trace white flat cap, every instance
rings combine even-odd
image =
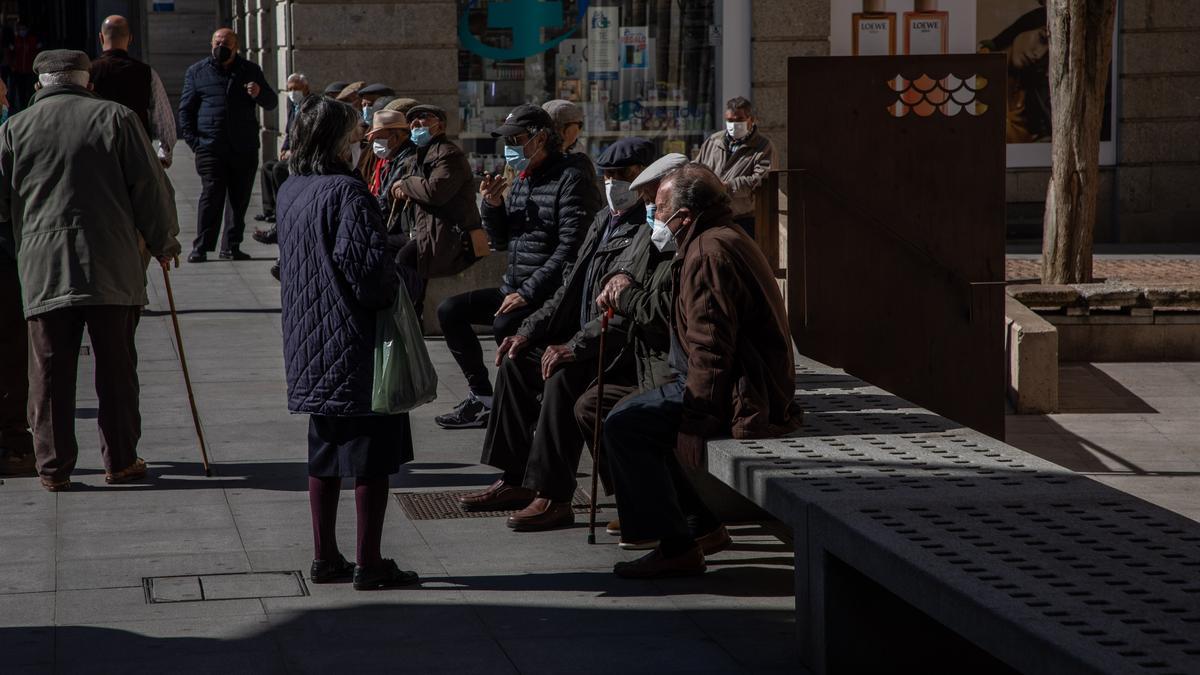
[[[631,189],[636,189],[642,186],[660,179],[689,162],[688,158],[684,155],[679,153],[670,153],[658,159],[645,168],[635,179],[631,184]]]

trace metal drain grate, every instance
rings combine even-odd
[[[410,520],[432,520],[507,516],[517,512],[514,510],[488,511],[470,511],[463,509],[456,497],[475,491],[469,490],[457,490],[453,491],[419,492],[400,492],[394,493],[397,500]],[[582,511],[586,512],[589,508],[589,498],[587,493],[581,489],[577,489],[571,504],[577,512]]]
[[[297,571],[230,573],[152,577],[142,578],[147,604],[173,603],[241,599],[256,599],[274,597],[299,597],[308,596],[309,592],[302,573]]]

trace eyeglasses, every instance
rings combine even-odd
[[[508,136],[502,137],[506,146],[523,146],[530,140],[531,136],[527,133],[523,133],[515,136]]]
[[[420,112],[413,115],[412,118],[414,120],[422,120],[439,119],[437,115],[433,113],[429,112]]]

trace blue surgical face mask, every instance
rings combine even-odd
[[[371,113],[369,108],[362,108],[362,118],[364,122],[369,125],[371,124]]]
[[[646,206],[646,222],[649,227],[653,228],[655,224],[655,219],[656,205],[653,203],[647,203]]]
[[[432,136],[428,128],[424,127],[416,127],[411,130],[411,141],[418,147],[426,147],[432,140]]]
[[[653,231],[651,235],[651,240],[660,252],[666,252],[675,250],[677,245],[675,239],[674,234],[669,228],[667,224],[678,216],[678,211],[676,214],[671,216],[667,221],[662,221],[655,219],[652,225]]]
[[[5,106],[0,107],[0,124],[4,123],[8,120],[9,116],[9,106],[5,105]]]
[[[524,151],[522,146],[506,146],[504,152],[505,158],[508,165],[518,172],[524,171],[530,161],[525,156]]]

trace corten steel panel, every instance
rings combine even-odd
[[[1005,383],[1003,337],[1005,141],[1004,134],[1006,71],[1003,55],[957,55],[953,56],[789,58],[788,193],[802,200],[790,209],[789,266],[789,317],[800,352],[846,371],[938,413],[1000,439],[1003,435]],[[957,88],[957,100],[968,106],[908,107],[905,116],[896,116],[898,76],[917,82],[924,74],[923,88],[955,89],[959,78],[968,78],[979,89]],[[910,90],[908,101],[915,103],[921,96]]]

